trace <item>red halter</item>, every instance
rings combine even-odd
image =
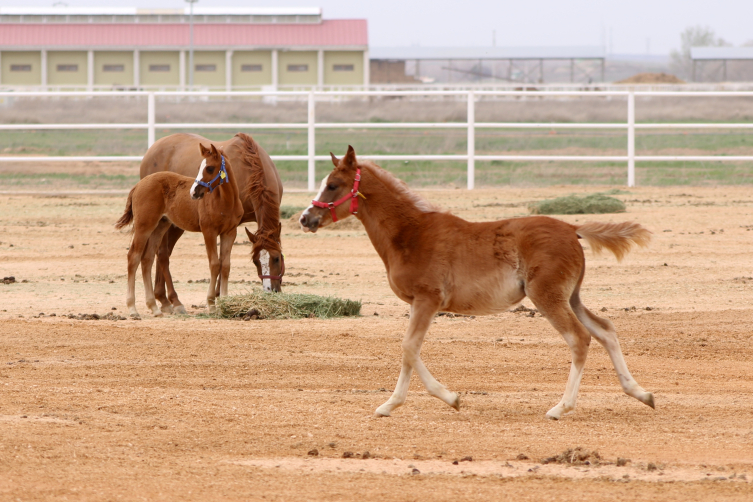
[[[353,187],[350,193],[345,195],[340,199],[334,202],[325,203],[316,200],[312,200],[312,205],[316,207],[330,209],[333,222],[339,221],[336,215],[335,208],[350,199],[350,214],[357,214],[358,206],[358,198],[359,196],[363,197],[358,190],[361,178],[360,173],[360,167],[358,167],[356,171],[355,179]]]
[[[263,280],[264,279],[277,280],[282,281],[283,276],[285,272],[285,269],[284,254],[281,254],[281,268],[280,275],[276,276],[270,275],[263,275],[259,274],[258,277]]]

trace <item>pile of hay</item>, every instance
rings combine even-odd
[[[330,318],[346,316],[359,316],[362,305],[360,301],[345,300],[332,297],[325,297],[309,294],[281,293],[269,293],[256,289],[246,294],[242,295],[221,297],[217,299],[216,308],[216,317],[226,318],[251,317],[262,319],[297,319],[310,317],[321,318]]]
[[[626,208],[625,204],[618,199],[600,193],[596,193],[582,197],[572,195],[549,200],[540,201],[529,204],[528,209],[533,214],[549,215],[550,214],[599,214],[625,212]]]
[[[644,73],[640,73],[623,80],[615,82],[617,84],[684,84],[685,82],[674,75],[663,73],[651,73],[648,72]]]

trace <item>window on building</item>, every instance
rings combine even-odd
[[[261,64],[243,64],[245,65],[241,65],[241,71],[244,72],[260,72],[264,69],[263,68]]]
[[[200,72],[213,72],[217,71],[217,65],[215,64],[199,64],[195,65],[195,71]]]
[[[297,65],[287,65],[287,71],[290,72],[307,72],[308,70],[308,65],[306,64],[301,64]]]
[[[10,71],[15,72],[30,72],[32,68],[33,67],[29,64],[30,65],[20,64],[10,65]]]
[[[123,72],[126,70],[125,69],[124,65],[110,65],[107,64],[103,65],[103,72]]]
[[[354,71],[354,65],[352,64],[334,64],[333,67],[333,71],[339,72],[342,71],[346,71],[351,72],[349,71]]]
[[[78,70],[78,65],[76,64],[57,64],[56,68],[58,72],[77,72]]]
[[[170,66],[169,64],[167,65],[149,65],[149,71],[152,72],[169,72],[170,70]]]

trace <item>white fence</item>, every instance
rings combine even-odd
[[[448,128],[467,129],[467,153],[452,155],[377,155],[359,154],[363,158],[383,161],[454,160],[467,162],[467,187],[472,190],[475,185],[475,165],[477,161],[600,161],[626,162],[627,167],[627,186],[635,186],[635,161],[753,161],[753,156],[712,155],[708,156],[640,156],[635,154],[635,129],[753,129],[753,123],[635,123],[635,96],[671,97],[753,97],[752,91],[691,92],[667,91],[526,91],[471,90],[425,91],[334,91],[280,92],[0,92],[0,98],[41,97],[147,97],[147,123],[59,124],[0,124],[0,130],[125,129],[147,129],[147,146],[154,144],[156,128],[183,129],[234,129],[238,130],[271,129],[306,129],[308,137],[308,155],[272,155],[274,161],[306,161],[308,165],[308,191],[316,191],[315,164],[317,160],[330,160],[329,156],[316,154],[316,129]],[[478,155],[475,151],[475,129],[503,129],[507,128],[586,129],[627,129],[626,155],[606,156],[545,155]],[[530,123],[508,122],[475,122],[475,100],[481,96],[534,97],[580,96],[585,97],[625,97],[627,104],[627,121],[623,123]],[[306,123],[156,123],[156,97],[191,97],[195,98],[238,97],[305,99],[308,103],[308,118]],[[467,122],[460,122],[326,123],[316,121],[316,98],[323,99],[388,96],[442,97],[449,96],[467,100]],[[140,161],[142,156],[0,156],[0,162],[73,161]]]

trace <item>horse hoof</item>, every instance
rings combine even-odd
[[[184,306],[182,305],[180,305],[174,308],[174,313],[180,315],[187,315],[187,312]]]
[[[169,305],[164,305],[160,307],[161,312],[167,314],[172,314],[174,309],[173,310],[173,306],[168,304]]]
[[[559,419],[559,417],[554,415],[550,415],[548,412],[546,415],[546,418],[554,421],[558,421]]]
[[[461,410],[460,409],[460,399],[459,394],[456,394],[455,401],[454,399],[453,403],[449,405],[457,411]]]
[[[551,420],[559,420],[563,414],[563,408],[559,405],[551,409],[546,413],[546,418],[547,418]]]
[[[153,313],[154,317],[163,317],[163,312],[160,311]]]
[[[137,313],[132,313],[128,316],[135,320],[141,320],[141,318],[139,314]]]
[[[378,408],[375,412],[375,417],[381,418],[384,417],[390,417],[390,411],[383,405]]]
[[[642,402],[653,409],[655,409],[655,405],[653,393],[647,392],[645,394],[640,400]]]

